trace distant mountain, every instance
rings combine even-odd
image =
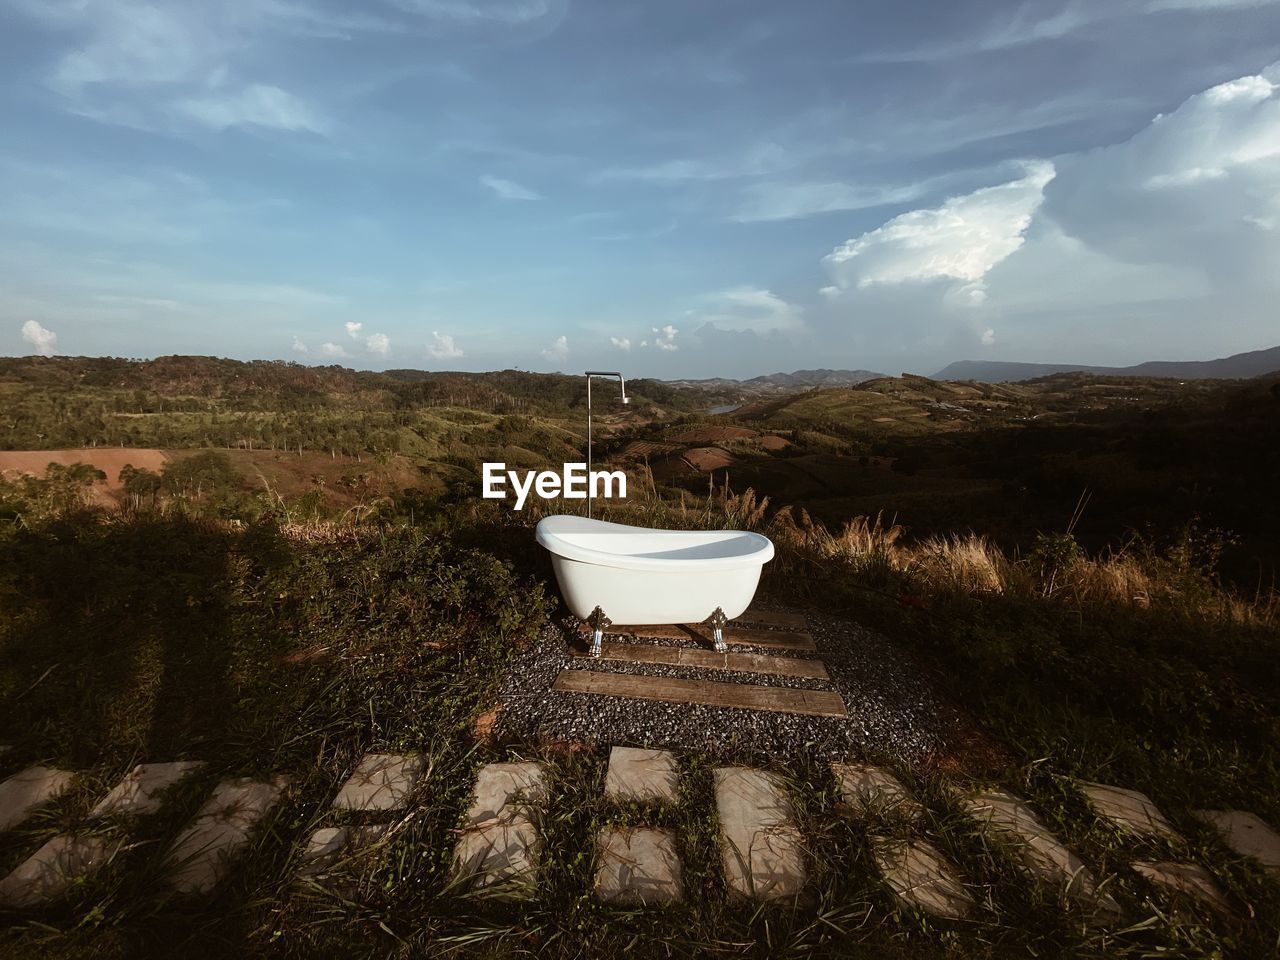
[[[883,377],[882,373],[866,370],[846,370],[816,369],[764,375],[744,380],[725,378],[696,379],[667,381],[668,385],[715,391],[739,391],[756,395],[790,392],[809,387],[830,387],[851,386]]]
[[[1243,353],[1207,361],[1152,361],[1125,367],[967,360],[952,363],[931,377],[937,380],[974,380],[992,383],[1028,380],[1060,373],[1079,372],[1116,376],[1161,377],[1184,379],[1247,379],[1280,370],[1280,346],[1268,349]]]

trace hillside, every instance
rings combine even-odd
[[[938,380],[980,380],[988,382],[1015,382],[1069,372],[1079,372],[1113,376],[1164,377],[1186,379],[1245,379],[1280,371],[1280,346],[1248,352],[1208,361],[1150,361],[1127,367],[969,360],[953,362],[933,376]]]

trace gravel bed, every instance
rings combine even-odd
[[[515,658],[499,695],[502,709],[493,734],[504,739],[530,742],[542,739],[599,744],[630,744],[727,755],[747,753],[780,756],[807,755],[817,760],[865,757],[914,764],[935,753],[947,751],[964,723],[958,712],[930,687],[911,658],[885,638],[846,620],[810,613],[808,628],[818,649],[816,655],[745,646],[731,649],[822,660],[831,676],[829,681],[571,657],[567,646],[577,621],[549,627]],[[845,702],[848,718],[819,717],[552,691],[551,686],[560,672],[568,667],[606,672],[722,681],[839,692]],[[644,638],[643,642],[667,646],[689,646],[681,641]]]

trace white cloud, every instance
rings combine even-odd
[[[57,334],[43,326],[35,320],[28,320],[21,326],[21,333],[23,340],[30,344],[38,355],[49,357],[54,355],[57,351]]]
[[[706,298],[703,307],[689,311],[687,315],[695,323],[711,323],[719,330],[767,332],[773,330],[793,329],[803,322],[803,311],[767,289],[745,286],[721,291]]]
[[[1154,12],[1174,10],[1205,11],[1218,11],[1227,9],[1257,7],[1273,4],[1277,0],[1151,0],[1145,8],[1149,11]]]
[[[621,351],[629,351],[632,345],[631,340],[627,338],[610,337],[610,342],[612,346]]]
[[[455,343],[454,336],[447,334],[443,334],[437,331],[432,331],[432,342],[425,348],[428,355],[437,359],[456,359],[464,356],[464,352]]]
[[[920,197],[927,187],[926,183],[879,187],[861,187],[839,182],[818,182],[814,183],[767,183],[753,185],[746,190],[746,200],[731,218],[735,222],[775,221],[811,216],[817,214],[864,209],[887,205],[907,203]]]
[[[344,325],[344,327],[348,335],[353,339],[358,339],[361,330],[363,326],[362,322],[347,321]]]
[[[306,355],[310,352],[308,345],[297,336],[294,336],[293,339],[291,349],[298,354]]]
[[[1042,201],[1044,188],[1054,176],[1054,165],[1045,161],[1028,164],[1026,175],[1020,179],[947,200],[940,207],[911,211],[893,218],[880,227],[847,241],[823,259],[836,285],[843,288],[944,279],[980,284],[986,272],[1021,246],[1025,232]]]
[[[561,335],[555,339],[550,346],[541,350],[541,355],[548,360],[559,361],[563,361],[567,359],[569,351],[567,336]]]
[[[992,346],[995,342],[995,330],[992,328],[986,328],[983,332],[980,338],[980,342],[985,346]]]
[[[346,358],[350,356],[342,345],[331,342],[324,342],[318,347],[317,352],[320,356],[333,359],[340,358]]]
[[[375,333],[368,336],[365,341],[366,349],[371,353],[384,357],[389,356],[391,347],[389,338],[386,334],[380,333]]]
[[[673,325],[668,324],[660,328],[652,328],[652,333],[656,335],[653,341],[653,345],[658,349],[662,351],[672,352],[679,349],[675,341],[678,331]]]
[[[296,96],[276,86],[252,83],[235,93],[188,98],[177,101],[173,107],[177,112],[215,130],[223,130],[233,127],[253,127],[274,128],[294,132],[328,133],[330,123]]]
[[[497,197],[506,200],[515,200],[526,201],[543,199],[542,195],[511,180],[486,175],[479,178],[480,183],[494,192]]]

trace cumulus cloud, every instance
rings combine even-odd
[[[678,350],[678,345],[674,342],[679,331],[673,325],[667,324],[660,328],[652,328],[652,333],[656,335],[652,343],[656,348],[663,351],[672,352]]]
[[[610,342],[613,347],[622,351],[629,351],[632,345],[631,340],[627,338],[610,337]]]
[[[486,175],[479,178],[480,183],[491,190],[499,199],[526,201],[543,199],[542,195],[516,182],[509,180]]]
[[[567,336],[561,335],[554,340],[550,346],[541,350],[541,355],[548,360],[557,361],[563,361],[567,359],[569,351]]]
[[[863,342],[898,342],[904,355],[922,348],[948,352],[994,345],[997,328],[1001,352],[1013,358],[1023,353],[1115,361],[1118,347],[1134,360],[1148,359],[1155,336],[1164,354],[1190,356],[1257,348],[1275,340],[1272,305],[1280,290],[1280,142],[1280,94],[1274,65],[1261,75],[1241,77],[1200,92],[1117,144],[1027,165],[1022,177],[900,215],[836,247],[823,261],[831,279],[814,309],[821,325]]]
[[[308,346],[299,336],[294,336],[293,339],[291,348],[293,352],[304,355],[308,354],[310,351]]]
[[[454,336],[447,334],[443,334],[437,331],[432,331],[432,342],[425,348],[428,355],[437,359],[454,359],[464,357],[464,352],[455,343]]]
[[[344,325],[344,327],[348,335],[353,339],[358,339],[361,330],[364,325],[360,322],[347,321]]]
[[[319,345],[317,352],[320,356],[331,359],[346,358],[350,356],[342,345],[331,342],[324,342]]]
[[[28,320],[21,326],[21,333],[23,340],[30,344],[38,355],[49,357],[54,355],[57,351],[57,334],[34,320]]]
[[[940,207],[910,211],[837,247],[823,259],[836,285],[843,288],[943,279],[979,284],[990,269],[1020,247],[1033,215],[1042,202],[1044,188],[1056,174],[1052,162],[1029,163],[1025,177],[947,200]]]
[[[389,356],[391,347],[389,338],[386,334],[380,333],[375,333],[368,336],[365,340],[365,346],[368,352],[384,357]]]

